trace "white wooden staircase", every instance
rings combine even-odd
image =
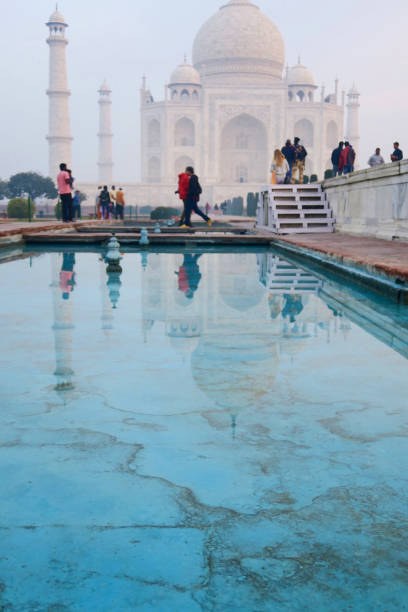
[[[335,219],[320,184],[307,185],[270,185],[262,191],[258,206],[256,226],[261,229],[277,234],[314,233],[329,233],[334,232]]]

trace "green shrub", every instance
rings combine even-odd
[[[316,174],[312,174],[310,178],[310,181],[311,183],[318,182],[318,176]]]
[[[327,169],[324,174],[324,178],[325,180],[328,179],[333,178],[334,174],[332,169]]]
[[[308,175],[304,175],[303,179],[303,183],[306,184],[310,183],[309,182],[309,177]]]
[[[62,205],[60,200],[59,199],[56,205],[55,204],[54,213],[57,220],[61,220],[62,216]]]
[[[153,209],[152,206],[147,205],[145,206],[141,206],[139,209],[139,214],[142,216],[146,216],[150,215]]]
[[[23,198],[14,198],[9,201],[7,209],[7,214],[9,218],[24,219],[29,219],[29,209],[28,200]],[[30,207],[31,217],[33,217],[35,213],[35,204],[31,199],[30,203]]]
[[[180,214],[180,210],[178,209],[173,208],[169,207],[158,207],[151,212],[150,216],[152,220],[165,220],[170,219],[175,216],[179,216]]]

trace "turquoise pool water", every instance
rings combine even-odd
[[[399,611],[408,609],[408,310],[282,259],[278,254],[266,252],[178,253],[127,253],[122,260],[123,274],[108,274],[99,253],[44,252],[0,265],[0,319],[2,343],[0,377],[0,610],[36,611],[254,611]]]

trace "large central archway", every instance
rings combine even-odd
[[[220,181],[228,183],[238,182],[263,183],[267,180],[268,158],[267,132],[263,123],[250,115],[244,113],[229,121],[222,130],[220,157]]]

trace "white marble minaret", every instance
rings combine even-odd
[[[108,185],[112,184],[113,165],[112,150],[112,142],[113,138],[111,118],[111,108],[112,102],[110,97],[111,91],[105,80],[98,93],[100,94],[99,101],[99,131],[98,135],[99,141],[98,172],[98,182],[103,185]]]
[[[359,153],[360,135],[359,124],[360,94],[354,85],[347,95],[348,100],[347,107],[347,121],[346,138],[352,145],[356,152],[356,168],[359,164]]]
[[[55,180],[59,170],[59,163],[65,163],[71,168],[71,157],[72,139],[70,131],[70,123],[69,102],[70,92],[68,88],[66,58],[66,48],[68,41],[65,35],[68,25],[62,15],[56,10],[46,24],[49,28],[49,36],[47,40],[50,50],[49,88],[47,92],[49,99],[49,132],[47,138],[49,142],[49,176]]]

